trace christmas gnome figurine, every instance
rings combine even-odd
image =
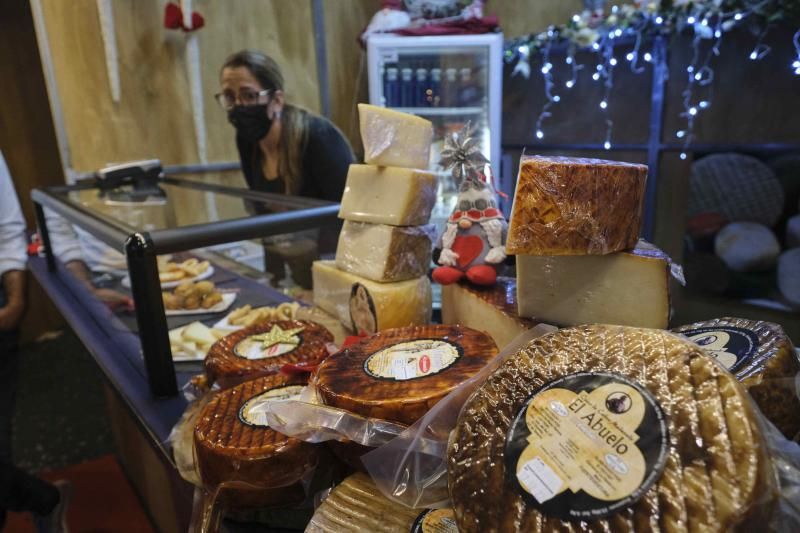
[[[469,124],[447,137],[440,164],[446,168],[452,168],[453,178],[460,183],[456,207],[448,219],[446,228],[440,239],[441,254],[438,259],[439,266],[433,270],[432,277],[435,282],[445,285],[457,282],[464,277],[476,285],[493,285],[496,281],[496,267],[506,259],[505,242],[507,223],[498,207],[495,190],[482,171],[488,161],[478,149]]]

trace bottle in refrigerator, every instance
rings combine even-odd
[[[459,88],[458,86],[457,69],[453,68],[447,68],[445,71],[445,79],[442,85],[442,105],[445,107],[454,107],[458,105],[458,92]]]
[[[430,87],[428,79],[428,70],[424,68],[416,68],[415,91],[415,100],[414,107],[427,107],[430,105],[429,101]]]
[[[430,72],[430,97],[429,104],[430,106],[437,107],[441,105],[441,78],[442,72],[440,68],[432,68]]]
[[[460,80],[458,92],[458,106],[465,107],[478,105],[481,96],[479,88],[473,78],[471,69],[465,67],[460,70]]]
[[[400,72],[401,73],[400,88],[400,107],[413,107],[415,104],[415,85],[413,77],[413,69],[409,68],[402,68]]]
[[[398,73],[398,69],[393,67],[386,69],[386,76],[384,80],[384,102],[387,107],[391,107],[398,106],[400,101]]]

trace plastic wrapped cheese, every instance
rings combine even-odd
[[[427,224],[436,201],[437,180],[433,174],[420,170],[395,167],[381,167],[370,165],[351,164],[349,170],[338,217],[347,220],[399,226],[413,226]]]
[[[355,332],[371,334],[384,329],[430,323],[432,309],[432,297],[430,280],[425,276],[405,281],[389,283],[380,283],[337,269],[334,261],[324,260],[314,262],[312,270],[314,291],[314,304],[336,317],[347,327]]]
[[[455,523],[446,521],[453,515],[451,510],[437,510],[437,514],[431,516],[431,511],[422,511],[407,508],[382,496],[370,478],[361,472],[344,479],[341,484],[337,485],[317,509],[306,529],[306,533],[343,533],[348,532],[397,533],[457,533],[457,529],[446,529]],[[429,529],[439,523],[445,528],[439,529]]]
[[[414,279],[427,274],[431,261],[431,234],[434,230],[432,226],[393,226],[378,224],[345,221],[339,238],[335,261],[337,268],[379,282],[390,282]]]
[[[430,325],[387,330],[360,341],[327,358],[317,370],[313,383],[324,403],[362,416],[406,424],[411,424],[423,415],[441,398],[476,373],[497,355],[497,348],[491,338],[481,332],[461,326],[441,325]]]
[[[509,226],[506,248],[509,254],[546,255],[590,255],[604,254],[634,248],[639,237],[647,171],[647,166],[600,160],[562,157],[522,156]]]
[[[358,107],[360,123],[360,132],[364,146],[365,162],[374,165],[424,169],[429,167],[430,150],[433,134],[432,122],[417,116],[359,102]]]
[[[743,387],[725,370],[691,342],[665,331],[597,325],[564,329],[536,339],[507,360],[468,398],[449,441],[448,468],[450,491],[459,529],[462,533],[504,531],[755,531],[763,527],[771,512],[775,494],[773,471],[762,429]]]
[[[800,435],[800,402],[796,378],[800,370],[800,359],[791,341],[781,326],[773,323],[739,318],[725,317],[707,321],[703,321],[679,327],[672,330],[687,337],[708,352],[741,381],[766,417],[788,438],[797,440]]]
[[[634,250],[599,256],[517,256],[517,295],[519,315],[558,325],[572,325],[588,323],[606,323],[640,327],[667,328],[670,310],[669,285],[670,265],[668,256],[654,246],[641,240]]]
[[[195,453],[202,483],[229,506],[247,507],[296,503],[304,499],[305,493],[302,483],[314,470],[318,457],[314,445],[288,437],[270,428],[264,417],[264,411],[270,403],[284,401],[298,396],[306,382],[305,378],[277,374],[246,382],[218,394],[203,408],[194,432]]]
[[[518,313],[516,279],[502,276],[497,278],[496,284],[492,286],[478,286],[465,282],[442,286],[442,322],[446,324],[459,324],[483,331],[490,335],[501,349],[523,332],[536,326],[539,322],[532,319],[520,317]]]
[[[204,362],[206,373],[210,381],[217,383],[222,388],[230,387],[249,379],[279,372],[283,365],[317,361],[327,355],[326,344],[333,341],[333,335],[324,327],[314,322],[302,320],[284,320],[263,322],[230,334],[216,342],[209,351]]]

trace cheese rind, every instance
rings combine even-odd
[[[436,201],[437,180],[433,174],[419,170],[394,167],[381,167],[370,165],[351,164],[349,170],[338,217],[347,220],[399,226],[413,226],[427,224]]]
[[[360,123],[360,131],[364,147],[366,163],[381,166],[391,166],[411,168],[429,168],[430,147],[433,135],[433,127],[431,122],[417,116],[359,102],[358,107]]]
[[[747,389],[764,414],[787,438],[797,440],[800,436],[800,398],[795,378],[800,371],[800,358],[788,336],[780,325],[768,322],[729,317],[707,320],[672,329],[677,333],[684,335],[707,351],[735,376]]]
[[[670,308],[669,291],[669,261],[665,253],[642,240],[634,250],[601,256],[517,256],[517,297],[520,316],[533,318],[557,325],[573,325],[591,323],[600,323],[664,329],[668,324]]]
[[[409,280],[390,283],[380,283],[337,269],[333,260],[315,261],[312,268],[314,287],[314,304],[335,316],[347,327],[356,332],[374,333],[385,329],[430,323],[432,310],[432,295],[430,280],[425,276]]]
[[[286,399],[297,393],[308,381],[302,377],[278,374],[249,381],[215,395],[201,412],[194,433],[194,441],[198,469],[204,485],[210,489],[220,488],[220,495],[228,504],[243,507],[297,503],[305,497],[301,480],[315,468],[318,458],[317,451],[314,445],[284,435],[264,425],[250,423],[243,414],[249,401],[260,400],[266,395],[277,400]]]
[[[694,344],[665,331],[598,325],[564,329],[536,339],[509,358],[471,395],[462,409],[448,444],[448,475],[450,494],[461,533],[504,531],[705,531],[758,530],[758,522],[770,516],[774,494],[774,476],[761,426],[742,386]],[[559,505],[588,495],[595,486],[585,483],[591,479],[615,479],[614,475],[599,474],[607,469],[596,462],[598,476],[584,476],[571,460],[555,468],[573,472],[549,485],[556,488],[553,493],[544,492],[545,505],[540,505],[515,482],[521,477],[518,462],[508,453],[517,445],[538,447],[546,440],[557,445],[560,437],[550,429],[576,417],[584,417],[563,433],[556,457],[571,453],[578,460],[586,460],[584,440],[591,447],[620,442],[599,419],[624,424],[634,439],[624,452],[604,457],[609,467],[626,474],[632,464],[629,450],[661,444],[665,461],[651,468],[652,477],[642,478],[638,498],[614,509],[619,497],[605,503],[604,519],[562,518],[575,509]],[[549,403],[541,438],[529,438],[511,431],[527,421],[527,405],[545,386],[555,391],[576,374],[588,375],[586,386],[561,393],[563,401]],[[600,375],[614,375],[635,385],[640,392],[631,395],[605,394],[596,386],[609,381]],[[663,417],[644,414],[643,427],[636,423],[637,406],[648,396],[658,405]],[[592,406],[585,402],[570,400],[583,390]]]
[[[518,313],[516,279],[507,277],[498,277],[495,285],[490,287],[475,286],[469,283],[450,284],[442,286],[442,322],[446,324],[459,324],[486,332],[501,349],[522,333],[541,323],[532,319],[520,317]]]
[[[345,348],[325,359],[316,372],[313,383],[325,404],[367,417],[381,419],[407,425],[411,425],[451,391],[476,374],[497,355],[497,347],[488,335],[467,327],[448,325],[427,325],[386,330],[371,336]]]
[[[431,261],[431,250],[432,244],[430,236],[432,228],[415,226],[393,226],[349,221],[345,221],[339,238],[336,256],[336,266],[340,269],[379,282],[391,282],[409,280],[427,274]]]
[[[410,532],[413,524],[420,511],[408,508],[393,502],[383,496],[369,476],[362,473],[356,473],[337,485],[330,494],[316,510],[306,529],[306,533],[349,533],[370,532],[379,533]]]
[[[648,167],[640,165],[592,159],[532,156],[521,159],[506,246],[508,254],[547,255],[599,255],[634,248],[640,232],[642,209]]]

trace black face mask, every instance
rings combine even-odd
[[[228,120],[235,128],[239,136],[250,142],[257,142],[266,136],[271,127],[273,120],[267,116],[267,104],[258,104],[260,105],[240,106],[236,106],[228,111]]]

